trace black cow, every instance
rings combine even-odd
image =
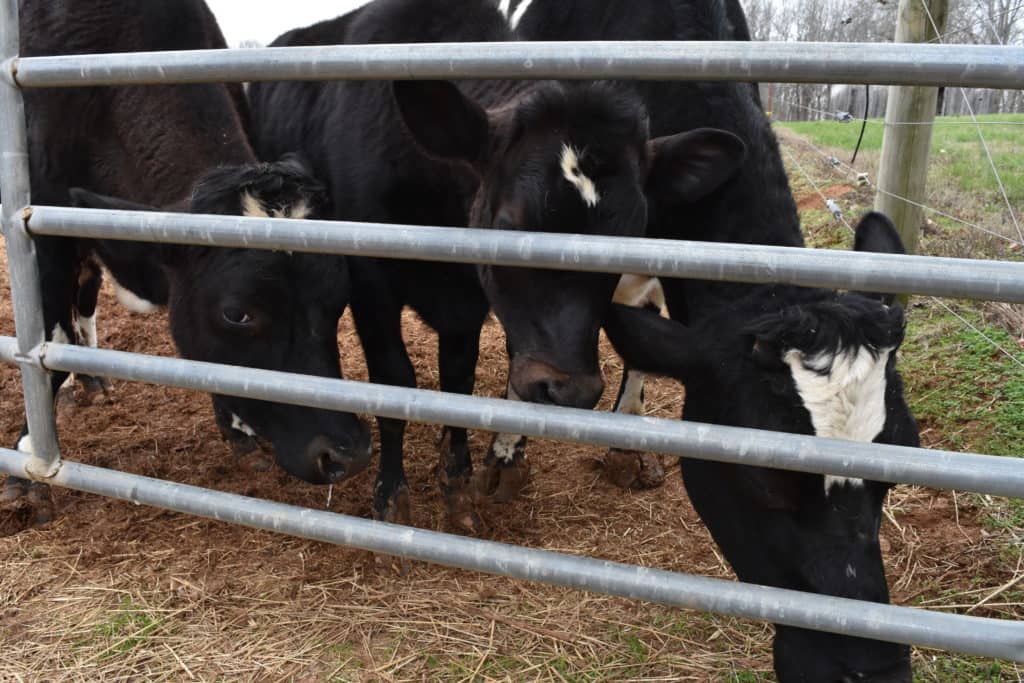
[[[154,206],[176,206],[198,211],[241,213],[263,207],[313,210],[321,188],[293,161],[259,167],[246,135],[247,105],[240,86],[199,85],[27,90],[26,95],[33,202],[70,206],[73,186]],[[326,257],[297,257],[253,251],[162,248],[130,242],[35,237],[42,282],[44,316],[48,339],[96,345],[95,306],[103,266],[117,279],[120,300],[139,311],[172,301],[172,323],[178,345],[186,357],[340,377],[336,349],[328,355],[328,344],[318,337],[339,317],[347,290],[345,261]],[[103,3],[32,0],[20,4],[21,51],[24,56],[226,47],[213,16],[202,0],[115,0]],[[218,426],[239,446],[251,445],[255,437],[274,444],[279,460],[292,472],[311,481],[335,480],[367,459],[368,431],[349,416],[329,417],[323,412],[215,397]],[[0,502],[12,502],[28,492],[39,522],[50,517],[48,489],[11,476],[0,494]],[[112,202],[79,192],[79,203],[108,205]],[[69,375],[55,371],[51,377],[55,393]],[[23,429],[18,448],[31,450],[31,439]],[[333,289],[328,293],[315,275],[330,276]],[[205,176],[189,203],[195,185],[211,168],[229,166]],[[300,340],[309,347],[289,346],[285,339]]]
[[[329,182],[335,218],[455,226],[533,227],[610,234],[641,234],[648,219],[645,187],[656,196],[693,198],[710,189],[734,168],[742,146],[734,137],[715,131],[704,131],[649,141],[646,113],[638,98],[629,91],[606,84],[479,82],[456,85],[445,82],[256,83],[250,90],[258,151],[267,159],[296,149],[312,160],[315,171]],[[372,381],[413,387],[416,378],[401,336],[401,310],[409,305],[438,333],[441,390],[472,392],[480,331],[489,306],[473,266],[352,257],[353,311]],[[342,17],[284,34],[273,45],[486,41],[513,39],[505,17],[487,0],[379,0]],[[567,367],[573,353],[550,358],[540,344],[525,343],[515,332],[509,338],[512,390],[528,399],[591,407],[604,388],[592,358]],[[470,478],[472,467],[464,429],[447,428],[442,448],[442,485],[455,526],[475,531],[480,523],[471,503]],[[406,521],[408,500],[402,461],[403,421],[380,419],[382,465],[373,506],[379,518]],[[560,279],[555,287],[542,275],[529,291],[539,294],[531,303],[549,312],[562,311],[575,292],[597,288],[610,298],[616,279],[598,275]],[[489,491],[503,498],[522,485],[525,462],[495,441],[482,476]],[[587,329],[576,333],[578,318],[565,318],[563,347],[585,350],[598,333],[603,306]],[[482,268],[484,289],[514,286],[529,270]],[[496,300],[498,317],[515,314]]]
[[[837,484],[827,506],[822,504],[823,486],[807,490],[807,482],[822,478],[719,464],[683,462],[684,478],[697,507],[741,579],[886,601],[885,580],[876,542],[883,484]],[[746,84],[724,83],[639,82],[632,85],[649,107],[653,135],[706,126],[720,127],[737,135],[746,144],[747,156],[737,175],[697,201],[674,203],[651,197],[648,234],[655,237],[802,247],[798,216],[776,141],[753,88]],[[692,0],[606,0],[600,3],[554,0],[529,0],[503,4],[524,39],[620,40],[625,39],[717,40],[750,38],[738,0],[703,2]],[[784,680],[837,680],[852,679],[909,681],[908,649],[882,643],[835,636],[820,636],[780,626],[776,641],[777,669]],[[713,325],[743,301],[755,308],[776,297],[777,310],[795,311],[808,295],[800,290],[743,284],[669,279],[662,280],[669,315],[692,330],[689,339],[703,332],[711,335],[698,348],[709,353],[723,333]],[[890,354],[886,372],[887,424],[878,439],[915,446],[917,430],[904,404]],[[523,290],[532,280],[500,293],[519,314],[519,331],[544,345],[546,332],[562,329],[563,321],[550,318],[547,311],[530,306],[538,294]],[[730,420],[770,428],[807,432],[808,415],[795,406],[783,423],[772,423],[764,402],[739,391],[732,394]],[[881,329],[896,333],[897,320],[888,320],[880,304],[870,305],[857,298],[837,298],[832,304],[837,321],[882,321]],[[901,249],[882,216],[870,216],[860,231],[860,247],[893,252]],[[589,329],[607,299],[604,292],[580,293],[574,305],[581,329]],[[724,404],[720,401],[707,408],[688,388],[686,418],[725,420],[713,412]],[[848,579],[843,559],[863,551],[873,559],[853,565],[858,577]],[[733,490],[762,492],[727,510]],[[758,554],[772,560],[752,569],[748,558]],[[773,544],[787,534],[791,536],[778,553]],[[831,343],[846,343],[847,337],[831,336]],[[826,548],[817,547],[825,536],[833,543]],[[634,355],[627,355],[626,363],[645,360]],[[657,323],[632,312],[651,327]]]
[[[639,309],[615,304],[604,325],[617,352],[634,368],[679,379],[686,386],[685,420],[918,447],[918,428],[904,400],[902,381],[896,369],[896,353],[904,334],[903,310],[891,298],[780,286],[758,289],[686,326]],[[883,603],[889,599],[878,536],[884,498],[891,484],[687,459],[681,459],[683,479],[693,504],[739,576],[744,581]],[[777,625],[774,646],[776,671],[781,681],[911,681],[907,647]],[[902,245],[893,226],[882,214],[869,214],[857,228],[857,250],[903,253]]]

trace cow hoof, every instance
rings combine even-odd
[[[518,450],[510,461],[493,458],[489,455],[482,468],[477,479],[477,490],[496,503],[506,503],[517,497],[525,487],[529,480],[530,465],[525,453]]]
[[[0,505],[6,508],[26,510],[31,513],[30,527],[40,527],[50,522],[54,517],[54,512],[51,494],[49,485],[9,476],[0,494]]]
[[[466,474],[449,480],[442,467],[439,474],[440,486],[446,503],[449,524],[456,532],[471,535],[478,535],[483,531],[484,525],[482,519],[477,510],[479,499],[478,490],[473,486],[472,477]]]
[[[79,384],[81,388],[81,393],[75,396],[76,403],[83,406],[105,404],[112,403],[112,386],[110,382],[107,378],[88,375],[76,375]]]
[[[665,471],[660,459],[656,454],[629,450],[609,449],[601,463],[606,476],[610,482],[622,488],[631,489],[655,488],[661,485],[665,479]]]
[[[0,493],[0,505],[8,506],[21,500],[28,492],[30,483],[28,480],[12,476],[8,476]]]
[[[381,509],[375,512],[375,518],[380,521],[409,526],[411,525],[411,504],[407,486],[403,482],[391,495],[384,503]]]

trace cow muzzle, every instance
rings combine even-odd
[[[306,450],[306,458],[311,464],[313,470],[319,474],[324,482],[335,483],[351,477],[365,469],[371,459],[372,447],[368,440],[364,443],[358,443],[351,447],[341,447],[325,436],[317,436],[311,441]]]
[[[599,371],[588,373],[568,373],[560,370],[549,363],[524,355],[514,357],[510,369],[510,385],[520,399],[529,402],[585,409],[593,408],[599,400],[604,390],[604,384]]]

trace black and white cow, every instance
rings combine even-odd
[[[719,401],[708,406],[687,389],[687,418],[915,445],[918,433],[903,401],[892,352],[902,333],[902,319],[894,312],[863,297],[814,294],[802,290],[743,284],[666,279],[662,284],[670,317],[688,326],[688,339],[710,334],[688,358],[708,353],[707,366],[723,355],[713,350],[725,331],[717,328],[744,301],[753,325],[757,310],[785,316],[775,334],[793,334],[798,324],[820,319],[812,328],[821,338],[790,341],[792,354],[780,361],[768,347],[772,330],[766,328],[761,360],[783,370],[776,381],[799,375],[806,388],[802,403],[771,412],[763,397],[749,399],[743,390],[732,390],[730,404]],[[881,601],[888,600],[876,532],[885,485],[843,481],[718,464],[684,462],[685,480],[700,513],[742,579]],[[649,195],[649,237],[803,246],[799,220],[776,141],[755,92],[748,84],[720,83],[640,82],[632,86],[649,107],[652,135],[710,126],[733,132],[746,144],[747,156],[737,173],[705,196],[678,201],[678,197]],[[527,0],[501,4],[525,39],[625,40],[629,39],[714,40],[749,38],[738,1],[654,0],[608,0],[598,3]],[[776,641],[776,666],[783,680],[850,680],[909,681],[908,649],[878,642],[779,628]],[[513,312],[502,317],[508,336],[556,354],[568,320],[577,325],[577,335],[588,332],[609,303],[608,290],[579,288],[557,313],[536,305],[559,275],[535,278],[525,274],[515,283],[498,282],[487,292],[493,306]],[[867,373],[854,391],[865,407],[842,424],[806,407],[825,402],[844,371],[847,378]],[[894,252],[902,249],[886,218],[873,214],[858,230],[858,248]],[[615,308],[614,317],[643,320],[649,329],[674,329],[651,314]],[[596,370],[596,350],[590,347],[573,362]],[[627,364],[641,362],[641,368],[659,369],[641,355],[625,353]],[[862,339],[850,327],[874,325],[872,337]],[[815,318],[789,321],[811,303]],[[885,394],[884,426],[879,421],[878,388]],[[829,343],[838,353],[834,359],[820,353]],[[768,559],[753,567],[750,558],[760,555]],[[885,383],[878,382],[880,368],[885,370]],[[749,491],[740,505],[734,496]]]
[[[198,85],[27,90],[26,101],[33,200],[37,204],[71,205],[74,186],[148,205],[240,214],[267,205],[270,211],[314,210],[322,188],[294,161],[259,166],[246,136],[247,106],[240,86]],[[178,346],[186,357],[340,377],[336,348],[330,353],[326,342],[318,338],[341,314],[347,290],[345,261],[323,257],[297,257],[253,251],[160,248],[144,243],[35,237],[42,282],[44,315],[48,340],[96,345],[95,309],[103,267],[114,277],[121,302],[142,313],[173,298],[171,317]],[[202,0],[115,0],[101,4],[54,0],[30,0],[20,4],[21,52],[24,56],[226,47],[214,17]],[[218,426],[237,445],[250,445],[255,437],[274,444],[279,460],[292,472],[311,481],[334,480],[366,462],[367,428],[350,416],[333,416],[317,411],[215,397]],[[7,479],[0,502],[11,502],[25,495],[36,505],[36,521],[50,517],[48,488],[13,477]],[[111,201],[77,191],[78,203],[108,205]],[[17,447],[30,451],[32,438],[23,430]],[[69,376],[52,372],[54,393]],[[302,340],[309,348],[297,348],[286,339]],[[331,277],[330,291],[315,276]]]
[[[780,286],[757,289],[686,326],[636,308],[614,305],[604,325],[613,346],[631,366],[647,372],[674,377],[686,386],[684,420],[797,433],[864,442],[919,446],[918,429],[904,399],[895,356],[904,334],[903,310],[887,297]],[[883,603],[889,599],[879,540],[882,505],[891,484],[687,459],[680,459],[684,482],[693,504],[738,575],[743,581]],[[776,673],[781,681],[847,681],[908,682],[912,679],[906,646],[834,635],[777,625],[774,647]],[[857,228],[857,250],[903,253],[895,227],[881,214],[868,214]]]
[[[296,149],[311,159],[316,173],[329,182],[335,218],[404,223],[628,234],[641,234],[647,221],[646,189],[659,196],[697,197],[734,170],[743,146],[732,135],[707,130],[650,141],[646,112],[635,94],[609,84],[408,81],[392,84],[355,82],[254,84],[250,90],[258,152],[268,159]],[[401,336],[401,310],[408,305],[438,332],[441,390],[472,392],[481,326],[488,310],[488,294],[497,287],[514,287],[524,277],[538,280],[529,290],[538,294],[529,304],[557,319],[576,292],[597,287],[610,299],[616,278],[597,276],[552,280],[523,269],[476,269],[470,266],[352,257],[353,311],[372,381],[413,387],[416,378]],[[273,45],[303,45],[328,43],[500,41],[514,39],[506,18],[488,0],[378,0],[345,16],[282,35]],[[563,319],[565,335],[556,330],[545,341],[557,339],[564,352],[555,359],[539,344],[528,344],[514,332],[508,339],[513,368],[509,390],[527,399],[592,407],[604,388],[593,357],[574,362],[596,339],[604,309],[586,312],[593,324],[577,333],[579,317]],[[448,428],[442,443],[442,485],[454,526],[475,531],[481,523],[472,505],[471,464],[465,430]],[[404,422],[381,418],[381,467],[373,505],[378,518],[406,520],[408,501],[402,458]],[[481,477],[488,492],[501,499],[514,493],[524,482],[525,462],[499,438],[492,446]],[[514,315],[498,301],[497,316]]]

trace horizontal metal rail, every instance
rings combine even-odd
[[[886,84],[1018,89],[1024,84],[1024,48],[1002,46],[859,43],[637,41],[633,42],[543,42],[388,44],[106,54],[22,58],[16,65],[17,83],[26,88],[98,85],[287,80],[451,78],[462,79],[516,78],[689,80],[704,81],[715,80],[808,83]]]
[[[802,435],[549,406],[316,377],[52,343],[46,343],[34,355],[47,368],[285,403],[381,416],[417,422],[455,426],[626,449],[657,452],[698,459],[929,486],[1024,498],[1024,459],[835,440]],[[0,349],[13,345],[13,339],[0,337]],[[0,356],[7,357],[12,351],[4,350]]]
[[[855,636],[952,650],[982,656],[1024,661],[1024,624],[1012,621],[959,615],[852,600],[684,574],[458,536],[299,507],[65,461],[50,483],[86,492],[279,533],[444,565],[663,604]],[[0,448],[0,471],[21,476],[29,455]]]
[[[516,266],[582,271],[646,274],[663,277],[787,284],[881,292],[898,292],[945,297],[1024,303],[1024,263],[856,252],[836,250],[702,242],[386,224],[107,210],[34,206],[28,229],[37,234],[183,243],[222,246]]]

